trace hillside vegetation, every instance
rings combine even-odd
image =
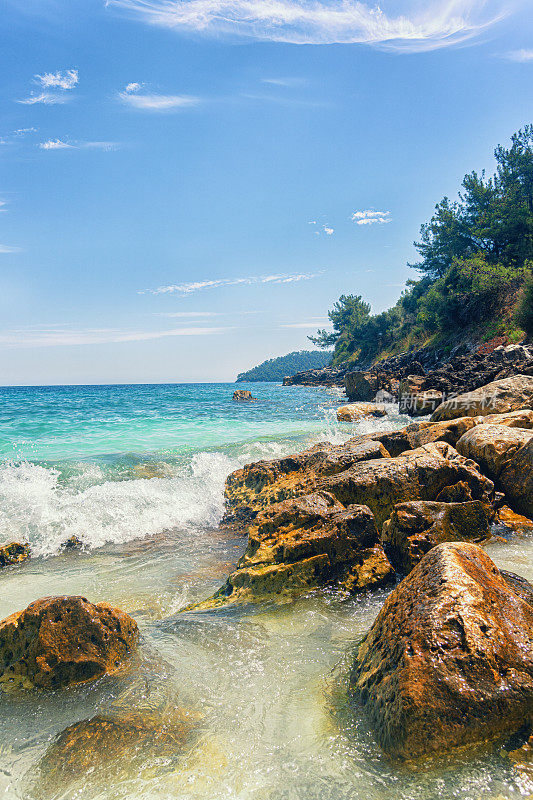
[[[379,314],[372,314],[370,305],[359,295],[342,295],[329,313],[333,331],[320,330],[308,338],[319,347],[334,348],[333,364],[350,361],[379,359],[411,348],[434,343],[446,348],[464,340],[487,341],[499,335],[514,343],[533,333],[533,125],[529,125],[512,136],[510,148],[499,146],[495,149],[496,171],[491,177],[473,172],[465,176],[458,199],[451,200],[446,197],[438,204],[430,221],[421,226],[419,241],[414,243],[420,259],[410,266],[419,273],[418,279],[409,280],[397,303],[391,308]]]
[[[310,351],[294,351],[287,355],[267,360],[248,371],[241,373],[237,376],[237,382],[248,381],[280,381],[286,376],[310,369],[318,369],[326,366],[331,362],[332,352]]]

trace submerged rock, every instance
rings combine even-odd
[[[137,624],[129,615],[104,603],[94,604],[79,596],[61,596],[40,599],[32,603],[24,610],[13,614],[0,622],[0,684],[18,686],[44,688],[58,688],[86,682],[116,671],[135,648],[138,638]]]
[[[357,652],[351,679],[353,694],[367,711],[381,747],[392,757],[407,759],[444,751],[455,746],[481,743],[504,734],[517,731],[533,719],[533,608],[528,599],[528,592],[512,585],[479,546],[465,543],[446,543],[434,547],[390,595]]]
[[[319,481],[319,488],[331,492],[343,505],[360,504],[369,506],[380,526],[389,517],[397,503],[412,500],[435,500],[445,488],[464,482],[469,488],[472,498],[490,505],[494,484],[480,473],[475,463],[463,457],[451,446],[441,441],[406,452],[395,458],[386,458],[356,464],[340,474]]]
[[[196,609],[214,608],[228,602],[239,603],[268,599],[286,599],[293,598],[314,588],[333,585],[352,593],[382,586],[394,578],[394,571],[381,546],[374,517],[366,506],[352,505],[345,508],[328,492],[317,492],[306,496],[288,500],[272,506],[259,514],[250,528],[247,548],[245,553],[223,587],[210,599],[195,605]]]
[[[224,522],[248,522],[254,519],[257,513],[272,504],[286,499],[311,493],[316,487],[318,482],[322,477],[342,472],[352,465],[361,461],[388,457],[389,453],[380,442],[355,438],[340,446],[327,443],[322,443],[300,453],[269,461],[260,461],[245,466],[229,475],[226,481],[225,493],[226,507]]]
[[[382,538],[387,554],[395,568],[404,573],[409,573],[428,551],[441,542],[466,541],[480,542],[490,537],[488,508],[481,501],[461,502],[448,502],[414,501],[396,505],[390,518],[383,525]]]
[[[533,407],[533,377],[526,375],[517,375],[494,381],[474,390],[449,399],[440,405],[434,412],[431,418],[432,421],[440,421],[465,416],[483,416],[498,413],[505,413]]]
[[[349,404],[338,408],[336,416],[338,421],[354,422],[369,417],[381,417],[386,416],[386,410],[384,404],[367,403],[359,402]]]
[[[10,566],[27,560],[30,556],[30,550],[29,545],[25,543],[12,542],[0,546],[0,567]]]

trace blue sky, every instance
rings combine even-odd
[[[0,383],[19,384],[232,380],[236,373],[270,357],[309,346],[306,336],[325,324],[327,311],[342,292],[363,294],[378,312],[395,302],[406,279],[414,274],[405,265],[414,259],[413,240],[441,196],[455,194],[466,171],[493,167],[492,150],[533,117],[533,21],[528,0],[390,0],[377,9],[372,3],[241,0],[5,0],[1,22],[0,237]]]

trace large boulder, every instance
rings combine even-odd
[[[354,422],[371,417],[382,417],[386,416],[386,410],[384,404],[358,402],[342,406],[337,409],[337,420],[345,422]]]
[[[44,597],[32,603],[24,610],[13,614],[0,622],[0,683],[6,685],[55,689],[85,682],[113,672],[132,654],[138,639],[138,626],[129,615],[104,603],[94,604],[79,596]]]
[[[367,711],[380,745],[390,756],[405,759],[441,752],[456,746],[480,743],[518,730],[533,719],[533,617],[532,594],[504,576],[480,547],[466,543],[446,543],[435,546],[389,596],[357,653],[351,679],[353,693]]]
[[[256,399],[252,395],[251,391],[247,390],[235,390],[232,397],[233,401],[240,402],[250,402]]]
[[[373,515],[366,506],[352,505],[345,508],[329,493],[317,492],[310,495],[284,501],[261,512],[249,529],[248,543],[245,553],[223,587],[211,598],[193,607],[197,609],[213,608],[229,602],[240,603],[269,599],[287,600],[316,588],[332,585],[353,593],[384,585],[394,578],[394,571],[383,550]]]
[[[499,475],[499,483],[516,510],[530,518],[533,518],[533,436],[506,463]]]
[[[363,372],[356,371],[345,374],[345,390],[350,402],[363,401],[372,401],[376,395],[379,388],[378,380],[376,375],[369,372]]]
[[[382,531],[382,541],[387,554],[396,570],[407,574],[435,545],[443,542],[460,541],[479,542],[490,538],[488,507],[479,501],[456,502],[412,501],[396,505],[389,520],[385,521]]]
[[[389,456],[388,450],[379,442],[360,437],[349,440],[345,445],[334,445],[327,443],[322,443],[300,453],[269,461],[260,461],[245,466],[229,475],[226,481],[225,492],[226,509],[224,523],[242,523],[251,522],[258,512],[274,503],[313,492],[321,478],[338,473],[359,462]]]
[[[521,447],[533,438],[533,431],[494,424],[486,424],[474,427],[462,436],[457,443],[457,450],[464,456],[475,460],[486,473],[493,479],[498,479],[504,467],[514,456]]]
[[[373,513],[379,526],[389,517],[397,503],[413,500],[436,500],[442,491],[461,482],[469,487],[472,499],[482,501],[489,505],[494,487],[492,481],[482,475],[474,462],[461,456],[454,448],[443,442],[437,442],[406,452],[395,458],[383,458],[356,464],[340,474],[323,478],[318,484],[318,488],[330,492],[344,505],[354,504],[367,505]]]
[[[443,401],[443,392],[435,389],[424,389],[425,377],[416,375],[409,375],[399,382],[399,412],[411,416],[423,416],[431,414]]]
[[[448,399],[437,408],[432,415],[431,420],[436,421],[451,419],[464,416],[482,416],[533,408],[533,377],[525,375],[517,375],[494,381],[474,390]]]

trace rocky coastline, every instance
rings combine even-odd
[[[451,391],[459,382],[441,383],[442,400],[430,416],[397,430],[353,436],[343,444],[322,443],[288,457],[251,463],[227,476],[225,491],[225,514],[222,524],[240,528],[247,538],[246,550],[216,594],[180,611],[211,612],[245,604],[288,603],[309,593],[334,590],[347,597],[379,590],[390,592],[378,616],[353,653],[348,700],[366,713],[382,751],[393,760],[416,761],[460,747],[482,747],[503,737],[518,736],[525,742],[533,732],[533,586],[519,576],[500,571],[483,548],[494,537],[532,534],[533,528],[533,372],[530,348],[503,349],[475,361],[479,369],[473,369],[460,394]],[[121,610],[80,597],[65,596],[40,599],[0,623],[0,688],[4,691],[60,691],[114,674],[132,660],[140,638],[135,620]],[[51,747],[56,773],[69,768],[78,735],[115,740],[130,730],[130,721],[94,720],[80,732],[73,725]],[[367,402],[381,399],[373,371],[362,376],[372,390],[372,397],[345,406],[340,419],[351,420],[387,413],[382,405]],[[30,555],[15,542],[5,548],[4,563],[9,570]],[[143,742],[145,722],[136,718],[133,725],[139,740]],[[476,385],[481,375],[490,377],[488,383]],[[437,369],[424,377],[436,382]],[[443,382],[449,368],[439,367]],[[406,376],[395,372],[399,385]],[[153,719],[146,735],[152,737]]]

